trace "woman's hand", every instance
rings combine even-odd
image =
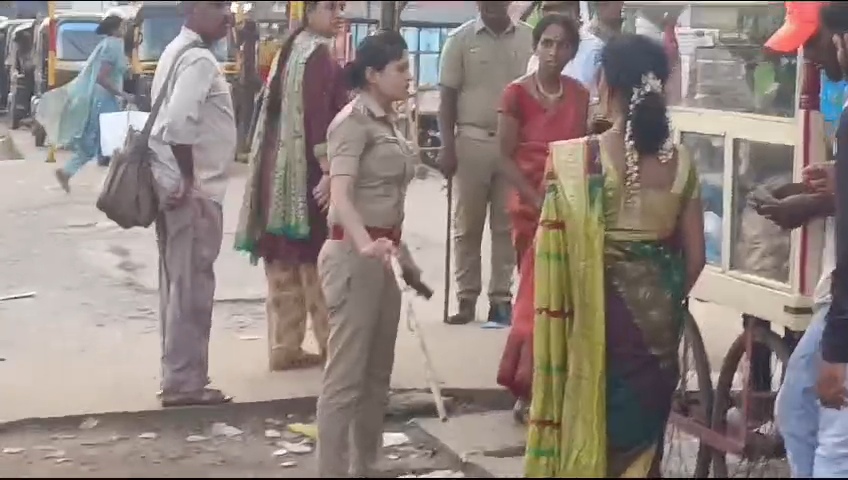
[[[322,212],[327,212],[329,208],[330,192],[330,175],[324,174],[317,185],[313,190],[312,194],[316,201]]]
[[[369,244],[362,248],[360,252],[363,256],[378,259],[384,262],[386,266],[391,267],[391,258],[397,255],[397,248],[388,238],[379,238],[374,240]]]

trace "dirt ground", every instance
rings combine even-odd
[[[312,416],[295,414],[265,417],[248,411],[230,412],[219,409],[205,412],[201,409],[98,416],[8,424],[0,433],[0,477],[9,478],[188,478],[197,477],[220,478],[290,478],[316,477],[314,442],[307,436],[289,431],[292,424],[312,424]],[[387,423],[384,440],[391,443],[383,448],[380,467],[381,477],[392,478],[408,475],[445,475],[459,471],[459,459],[409,422],[398,420]],[[401,445],[390,445],[399,434]]]

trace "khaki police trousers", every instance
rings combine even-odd
[[[380,261],[362,257],[348,241],[329,240],[325,244],[318,259],[318,269],[329,313],[330,334],[328,344],[328,357],[324,372],[322,388],[317,407],[318,447],[318,473],[321,478],[370,477],[382,446],[383,423],[390,385],[401,306],[401,294],[392,271]]]
[[[155,223],[159,253],[159,274],[161,357],[162,393],[175,394],[199,392],[208,385],[208,353],[216,280],[213,266],[220,252],[223,233],[223,216],[221,204],[204,198],[191,198],[178,208],[161,212]]]
[[[500,169],[501,156],[497,139],[475,129],[461,128],[458,133],[456,143],[458,166],[455,184],[457,191],[454,220],[455,268],[458,299],[476,300],[481,292],[481,242],[488,212],[492,246],[491,251],[491,274],[488,294],[491,302],[511,302],[512,277],[515,264],[515,252],[512,244],[510,223],[506,208],[509,186]]]

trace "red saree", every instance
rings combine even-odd
[[[563,95],[559,104],[554,107],[547,109],[529,92],[521,81],[514,82],[505,88],[499,112],[515,119],[519,127],[519,142],[512,159],[526,179],[541,191],[548,158],[548,146],[550,142],[582,137],[587,134],[589,92],[576,80],[562,76]],[[535,207],[524,202],[516,191],[511,191],[507,206],[513,226],[513,238],[519,270],[519,285],[513,310],[512,327],[502,357],[498,372],[497,381],[519,398],[530,399],[533,372],[532,337],[534,317],[534,291],[533,282],[535,258],[533,244],[538,221],[538,213]]]

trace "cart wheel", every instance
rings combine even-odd
[[[739,364],[751,371],[750,362],[746,355],[746,333],[741,334],[732,344],[725,358],[717,381],[712,419],[713,429],[720,434],[738,438],[742,434],[731,430],[742,428],[746,433],[745,449],[741,456],[717,451],[713,451],[713,472],[715,478],[727,478],[741,476],[767,478],[790,478],[788,468],[782,460],[785,455],[783,441],[774,422],[774,404],[790,355],[789,348],[781,337],[766,327],[751,326],[754,347],[770,354],[770,370],[779,372],[779,380],[770,379],[769,391],[755,391],[749,386],[749,400],[747,425],[742,425],[743,392],[742,377],[736,377]],[[774,365],[774,356],[779,364]]]
[[[680,346],[680,381],[673,400],[672,411],[675,415],[693,420],[707,428],[710,424],[714,395],[711,377],[711,370],[701,333],[692,315],[687,313],[684,320],[684,328]],[[666,429],[661,469],[663,478],[706,478],[709,473],[712,455],[711,448],[703,442],[681,431],[670,421]],[[697,375],[696,380],[691,374]]]

